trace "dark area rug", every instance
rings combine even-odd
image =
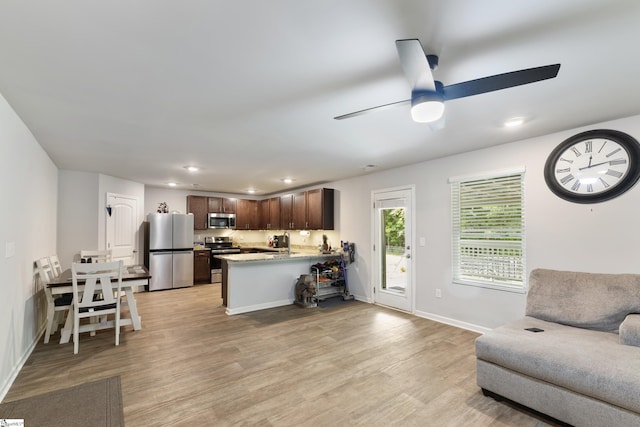
[[[24,425],[30,427],[46,426],[75,427],[96,427],[100,426],[117,427],[124,426],[124,420],[120,377],[116,376],[71,387],[19,400],[0,404],[0,419],[24,419]]]

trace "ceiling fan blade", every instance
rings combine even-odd
[[[399,101],[379,106],[373,107],[366,109],[334,117],[335,120],[341,120],[361,115],[372,112],[380,111],[388,109],[394,107],[406,104],[410,104],[412,100],[408,99],[408,100]]]
[[[418,39],[405,39],[403,40],[396,40],[396,46],[402,67],[405,75],[411,87],[412,91],[435,91],[435,84],[427,57]]]
[[[550,65],[521,70],[477,79],[446,86],[444,88],[444,99],[449,100],[461,98],[499,90],[549,79],[556,77],[560,68],[560,64]]]

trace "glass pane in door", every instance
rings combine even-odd
[[[381,256],[382,281],[381,286],[383,290],[405,294],[407,283],[407,258],[405,254],[405,208],[383,208],[380,210],[381,222],[380,220],[383,248],[380,252]]]

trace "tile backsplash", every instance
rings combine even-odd
[[[264,246],[268,245],[269,238],[275,235],[282,235],[284,230],[255,231],[235,230],[205,230],[195,232],[194,237],[194,242],[203,242],[207,236],[229,236],[233,241],[235,245],[241,246]],[[322,244],[322,236],[326,235],[331,248],[338,249],[340,245],[340,237],[338,231],[328,230],[314,230],[304,231],[292,230],[290,233],[290,239],[292,247],[316,248]]]

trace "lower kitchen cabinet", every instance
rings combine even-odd
[[[211,283],[210,253],[210,250],[194,250],[194,284],[206,284]]]

